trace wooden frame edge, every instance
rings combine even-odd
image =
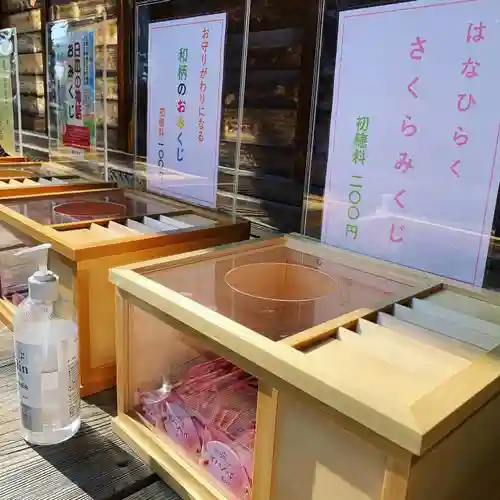
[[[116,370],[117,392],[117,407],[118,413],[126,413],[132,406],[129,400],[129,380],[128,376],[129,362],[129,328],[131,315],[130,314],[130,305],[123,297],[119,290],[115,286],[115,320],[116,326],[115,330],[116,356]]]
[[[412,461],[412,455],[409,454],[405,457],[401,457],[397,458],[390,455],[386,457],[386,468],[384,476],[381,498],[380,500],[407,500],[410,473]]]
[[[459,372],[450,379],[441,384],[433,391],[416,401],[411,408],[415,420],[423,435],[422,450],[426,451],[459,426],[468,418],[500,392],[500,346],[471,363],[468,368]]]
[[[12,331],[13,327],[13,320],[17,307],[12,304],[6,299],[0,299],[0,322]]]
[[[81,194],[82,190],[78,190],[70,191],[70,190],[62,192],[44,193],[39,193],[26,195],[22,196],[16,195],[1,198],[2,204],[6,202],[13,202],[17,200],[21,200],[22,201],[28,198],[31,200],[37,200],[41,198],[49,198],[49,199],[61,196],[68,196]],[[122,188],[104,188],[96,187],[98,188],[88,189],[85,194],[100,194],[104,192],[115,192],[122,191]],[[96,184],[100,186],[100,183]]]
[[[38,167],[42,167],[44,163],[40,162],[24,161],[15,160],[11,162],[4,161],[6,162],[0,162],[0,170],[4,168],[6,169],[13,168],[21,168]]]
[[[273,492],[273,481],[274,455],[276,442],[276,438],[275,434],[277,426],[279,396],[279,392],[263,382],[259,382],[259,388],[257,410],[257,419],[254,448],[253,486],[252,491],[252,497],[258,499],[271,500]]]
[[[207,480],[201,480],[191,464],[185,459],[180,458],[179,454],[174,454],[153,435],[151,431],[128,415],[120,413],[112,421],[112,429],[122,440],[132,448],[145,463],[149,466],[185,500],[228,500],[225,495]]]
[[[243,224],[219,224],[215,226],[203,227],[181,230],[164,234],[141,234],[137,236],[123,237],[111,240],[105,240],[86,246],[74,247],[75,255],[75,259],[79,261],[96,259],[120,254],[146,250],[150,248],[181,245],[185,245],[198,240],[205,240],[207,241],[227,238],[233,234],[235,239],[243,239],[249,235],[250,229],[249,225]],[[198,234],[198,238],[194,240],[191,236],[194,233]]]
[[[115,183],[95,183],[87,182],[85,183],[81,183],[58,185],[27,186],[23,187],[4,188],[0,189],[0,200],[10,200],[13,198],[18,198],[31,197],[37,195],[41,195],[56,194],[65,195],[68,193],[75,193],[85,191],[91,191],[97,189],[110,189],[114,189]]]

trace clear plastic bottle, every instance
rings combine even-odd
[[[80,405],[78,359],[78,340],[77,327],[72,317],[72,308],[59,297],[59,278],[47,268],[49,244],[36,247],[22,250],[18,254],[23,254],[37,252],[40,256],[38,270],[28,280],[29,293],[28,298],[21,303],[13,319],[14,338],[21,420],[21,431],[24,439],[32,444],[43,445],[57,444],[71,438],[80,428]]]

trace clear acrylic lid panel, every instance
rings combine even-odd
[[[284,246],[255,252],[242,252],[238,255],[207,260],[203,262],[147,273],[147,277],[273,340],[277,341],[355,310],[365,307],[372,307],[394,293],[400,293],[406,289],[407,285],[364,272]]]
[[[24,200],[17,200],[3,203],[9,208],[41,224],[49,225],[108,218],[130,217],[151,214],[156,214],[171,211],[173,207],[163,203],[142,199],[131,194],[118,190],[111,190],[98,193],[87,193],[46,197]]]
[[[21,117],[19,87],[18,50],[17,49],[17,34],[15,28],[7,28],[0,30],[0,157],[5,153],[8,155],[23,155],[23,149],[21,127]]]
[[[107,78],[107,37],[99,36],[99,29],[105,24],[106,16],[105,12],[87,19],[83,18],[76,20],[59,20],[47,24],[47,79],[49,111],[48,115],[49,127],[49,155],[51,160],[61,163],[71,163],[71,166],[106,178],[107,148],[107,100],[103,98],[107,93],[105,89]],[[104,93],[96,94],[96,80],[104,81]],[[106,36],[107,30],[100,30]]]
[[[145,3],[137,6],[137,70],[135,86],[135,149],[136,167],[147,174],[147,190],[204,206],[221,208],[234,213],[236,209],[237,145],[231,157],[220,156],[220,145],[225,135],[221,117],[229,110],[237,117],[234,126],[239,129],[241,104],[237,96],[241,93],[244,82],[242,75],[244,48],[243,44],[245,1],[230,2],[226,0],[214,1],[203,7],[178,0],[166,2]],[[223,99],[231,86],[232,99]],[[232,32],[241,34],[233,37]]]
[[[499,123],[496,111],[499,105],[496,88],[500,79],[500,64],[496,56],[500,35],[498,3],[490,0],[467,2],[430,0],[341,11],[338,18],[334,1],[324,20],[322,50],[319,65],[314,144],[312,150],[303,231],[327,244],[479,286],[498,289],[497,238],[497,199],[500,176],[497,155]]]

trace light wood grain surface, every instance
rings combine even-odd
[[[149,486],[141,490],[127,498],[127,500],[177,500],[179,497],[168,488],[162,481],[157,481]]]
[[[178,496],[153,473],[111,430],[111,417],[117,411],[114,390],[105,391],[87,399],[82,406],[82,428],[74,438],[63,444],[51,447],[31,447],[20,437],[18,423],[18,408],[14,365],[0,367],[0,461],[2,472],[0,476],[0,499],[5,500],[116,500],[124,499],[143,500],[179,500]]]

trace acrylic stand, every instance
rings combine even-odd
[[[236,216],[236,208],[240,137],[231,144],[232,155],[222,155],[220,151],[224,136],[222,87],[226,90],[229,75],[237,96],[244,88],[244,60],[245,49],[227,34],[229,19],[227,12],[201,10],[176,1],[144,2],[136,7],[136,68],[134,97],[134,162],[138,178],[146,178],[147,191],[209,208],[220,208]],[[241,128],[243,100],[235,98],[233,108]],[[228,53],[241,53],[236,66],[226,67]]]
[[[107,124],[108,120],[106,94],[107,68],[107,45],[106,12],[100,15],[76,20],[60,20],[48,23],[46,39],[48,104],[49,152],[49,159],[107,180]],[[96,83],[102,79],[103,83],[103,92],[98,94],[96,90]]]
[[[16,28],[7,28],[0,31],[0,156],[23,157],[23,142],[22,137],[19,78],[17,39]]]

